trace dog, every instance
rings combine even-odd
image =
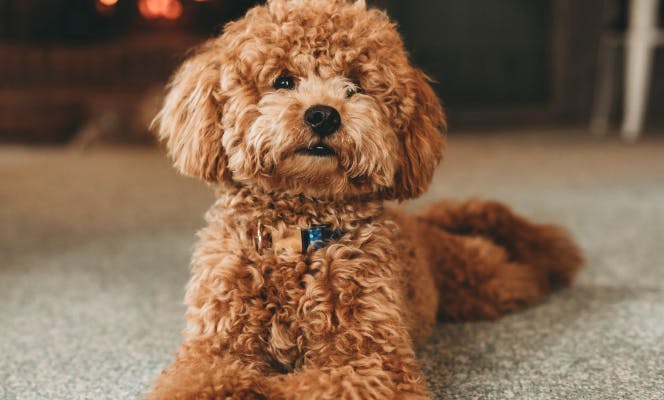
[[[270,0],[225,26],[223,33],[198,47],[175,73],[155,124],[177,168],[184,174],[203,179],[215,188],[216,201],[206,215],[207,227],[200,231],[192,262],[192,275],[186,291],[186,330],[174,363],[159,376],[146,398],[151,399],[431,399],[414,352],[438,321],[493,319],[505,313],[538,302],[552,290],[569,285],[583,261],[578,247],[561,227],[530,222],[499,203],[487,201],[439,202],[412,216],[385,205],[391,200],[402,201],[420,196],[427,188],[445,149],[446,116],[426,74],[411,64],[396,26],[384,12],[367,6],[363,1],[319,0]]]

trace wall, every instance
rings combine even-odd
[[[436,88],[444,101],[452,111],[462,115],[465,111],[494,110],[486,113],[470,113],[474,118],[480,115],[501,116],[495,110],[513,111],[526,110],[515,115],[520,118],[532,117],[551,122],[584,122],[588,120],[592,107],[597,67],[597,48],[601,31],[611,26],[624,25],[626,0],[475,0],[469,1],[441,0],[431,1],[417,0],[411,1],[381,0],[373,3],[386,8],[393,18],[397,20],[414,60],[439,82]],[[656,111],[664,109],[664,48],[660,48],[656,54],[650,97],[649,122],[664,118],[664,113]],[[620,113],[621,89],[617,92],[615,115]],[[622,50],[618,57],[618,74],[622,73]],[[614,11],[607,18],[605,10]],[[617,85],[622,81],[619,74]]]

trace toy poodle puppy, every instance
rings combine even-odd
[[[581,263],[580,252],[565,232],[556,226],[533,224],[496,202],[439,202],[413,217],[385,206],[385,201],[416,198],[426,190],[444,149],[445,116],[424,72],[411,65],[397,29],[384,12],[366,7],[364,1],[318,0],[272,0],[249,11],[243,19],[227,24],[222,35],[201,45],[175,73],[157,123],[159,135],[165,142],[177,168],[185,174],[201,178],[215,186],[217,200],[205,217],[209,225],[200,232],[192,263],[192,276],[186,291],[186,331],[174,364],[162,373],[148,395],[148,399],[430,399],[430,394],[415,357],[414,347],[425,339],[437,320],[488,319],[540,300],[553,289],[570,284]]]

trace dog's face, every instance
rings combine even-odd
[[[383,12],[366,8],[364,1],[350,2],[339,0],[270,0],[267,5],[255,7],[243,18],[226,26],[222,35],[205,43],[181,67],[175,75],[158,119],[160,136],[165,140],[177,167],[185,173],[216,182],[227,180],[265,190],[321,197],[378,194],[386,198],[406,199],[417,196],[425,190],[440,159],[444,143],[444,115],[438,100],[421,71],[410,65],[399,33]]]

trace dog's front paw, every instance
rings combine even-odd
[[[199,356],[198,358],[188,357],[182,357],[168,370],[162,374],[155,384],[145,400],[267,400],[272,397],[265,395],[269,392],[264,387],[264,378],[254,370],[243,368],[236,363],[211,362],[203,364],[199,361],[211,361]]]
[[[243,390],[235,391],[232,393],[223,393],[214,397],[214,400],[269,400],[267,396],[256,391],[251,389],[247,389]]]
[[[213,396],[208,399],[212,400],[271,400],[272,396],[269,396],[269,392],[262,377],[252,374],[245,375],[238,373],[217,378],[216,380],[219,384],[214,385],[213,390]]]
[[[173,388],[173,390],[160,390],[154,391],[144,399],[147,400],[270,400],[266,395],[257,390],[251,389],[235,389],[228,387],[224,388],[206,387],[202,388],[184,387],[179,388]]]

